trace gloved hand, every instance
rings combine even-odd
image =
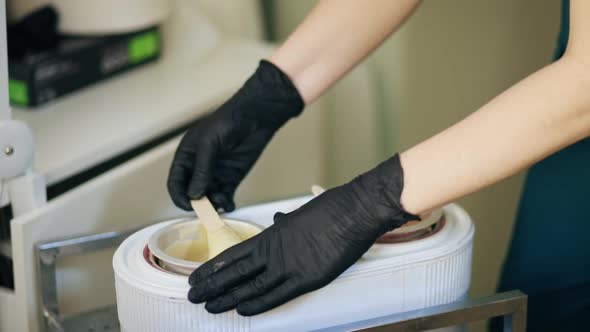
[[[272,309],[298,296],[325,286],[356,262],[382,234],[398,227],[410,220],[419,220],[419,217],[406,212],[399,203],[403,185],[403,173],[398,154],[372,170],[339,187],[327,191],[290,214],[277,213],[274,218],[275,223],[258,235],[225,251],[213,259],[203,264],[192,273],[189,279],[191,287],[187,298],[194,303],[208,302],[205,307],[210,313],[219,313],[236,308],[238,313],[245,316],[255,315]]]
[[[197,199],[206,194],[215,206],[228,212],[234,209],[233,196],[237,187],[249,171],[277,130],[291,118],[301,113],[304,103],[296,88],[285,73],[269,61],[262,60],[258,68],[238,92],[218,109],[199,122],[186,133],[180,143],[171,166],[168,181],[169,194],[176,205],[185,210],[191,210],[190,199]]]

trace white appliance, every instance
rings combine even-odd
[[[233,332],[311,331],[445,304],[465,299],[470,285],[472,247],[474,227],[468,215],[458,205],[449,205],[444,208],[443,215],[428,235],[424,234],[420,238],[391,244],[376,244],[354,265],[326,287],[302,296],[269,312],[252,317],[241,317],[234,311],[216,315],[207,314],[203,304],[196,305],[187,301],[188,285],[186,276],[165,271],[151,263],[146,252],[146,246],[151,235],[161,229],[178,221],[173,220],[156,224],[141,230],[127,238],[116,251],[113,260],[117,293],[118,315],[122,330],[128,332],[216,331]],[[229,218],[253,222],[266,227],[272,224],[273,216],[276,211],[288,212],[309,201],[310,197],[302,197],[242,208],[226,216]],[[461,331],[462,327],[449,327],[438,331]]]

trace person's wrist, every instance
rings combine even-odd
[[[272,62],[262,58],[257,69],[253,76],[256,79],[251,81],[254,85],[259,84],[265,91],[270,92],[264,97],[271,98],[274,102],[278,102],[288,107],[292,117],[299,115],[305,106],[305,103],[299,91],[288,74]]]
[[[401,226],[407,222],[413,220],[421,220],[420,216],[411,213],[405,210],[401,203],[401,196],[403,189],[403,170],[399,158],[397,154],[392,157],[371,170],[361,175],[351,182],[357,189],[357,191],[362,191],[362,200],[367,209],[372,212],[375,222],[379,222],[381,227],[388,231]]]
[[[240,107],[242,115],[244,115],[267,127],[273,127],[277,129],[290,119],[299,115],[303,110],[305,105],[303,100],[297,89],[287,74],[271,62],[263,59],[254,73],[233,98],[238,100],[239,104],[246,107]]]

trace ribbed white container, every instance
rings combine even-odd
[[[272,311],[253,317],[242,317],[233,312],[215,315],[208,314],[202,305],[193,305],[186,298],[189,287],[187,278],[156,270],[145,261],[142,253],[150,234],[176,220],[160,223],[146,228],[129,237],[118,249],[113,258],[116,284],[118,312],[122,330],[127,332],[202,331],[222,332],[237,331],[307,331],[341,325],[447,303],[461,299],[466,295],[470,282],[472,244],[474,228],[469,216],[459,206],[451,204],[444,208],[445,226],[438,232],[426,238],[405,243],[374,246],[367,254],[328,286],[300,297]],[[289,212],[311,198],[306,197],[243,208],[227,216],[231,218],[252,221],[264,226],[270,225],[275,211]]]

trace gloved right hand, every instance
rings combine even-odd
[[[233,197],[237,187],[252,167],[276,131],[291,118],[300,114],[304,106],[303,100],[288,76],[272,63],[262,60],[256,71],[247,81],[239,91],[218,109],[200,121],[185,134],[180,143],[171,166],[167,184],[169,193],[175,205],[185,210],[191,210],[190,201],[207,195],[216,208],[221,208],[227,212],[231,211],[235,208]]]
[[[419,217],[406,211],[400,203],[403,190],[403,169],[398,154],[370,171],[363,174],[348,183],[329,190],[289,214],[277,213],[274,218],[275,223],[259,234],[225,251],[198,267],[188,279],[191,286],[187,299],[194,303],[207,302],[205,309],[212,313],[220,313],[236,308],[239,314],[249,316],[265,312],[301,295],[327,285],[357,261],[381,235],[398,227],[410,220],[419,220]]]

